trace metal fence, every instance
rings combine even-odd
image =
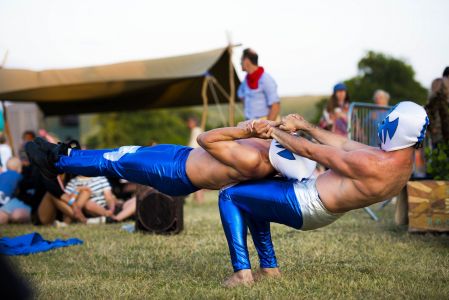
[[[348,138],[361,143],[372,146],[379,146],[379,141],[377,131],[378,125],[386,116],[391,107],[387,106],[379,106],[374,104],[355,102],[353,102],[350,106],[348,113]]]
[[[350,106],[348,113],[348,138],[367,145],[377,147],[379,145],[378,132],[377,134],[378,125],[386,116],[391,107],[389,106],[379,106],[374,104],[357,102],[353,102]],[[412,178],[417,179],[426,177],[426,162],[423,148],[422,148],[415,151],[415,155],[414,168]],[[424,141],[424,147],[431,145],[427,137]]]

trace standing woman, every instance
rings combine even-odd
[[[323,115],[320,121],[320,127],[327,129],[335,133],[343,136],[347,136],[347,114],[349,110],[350,100],[345,83],[337,83],[333,89],[333,93],[327,104],[327,108],[323,111]]]

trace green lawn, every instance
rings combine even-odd
[[[128,233],[120,229],[121,225],[94,225],[88,226],[74,225],[64,228],[21,226],[4,226],[0,228],[3,235],[12,236],[37,231],[48,239],[76,237],[83,240],[85,244],[12,259],[32,283],[39,298],[45,299],[76,298],[144,298],[148,299],[209,298],[277,298],[282,299],[313,298],[328,299],[367,298],[447,299],[449,295],[449,240],[447,235],[409,234],[405,228],[398,228],[392,223],[393,211],[391,204],[380,214],[383,221],[378,223],[371,221],[363,211],[350,212],[334,224],[325,228],[310,232],[302,232],[278,225],[272,226],[273,238],[283,277],[276,281],[264,280],[249,288],[225,289],[219,283],[232,272],[225,240],[220,223],[215,192],[208,192],[208,202],[204,206],[192,205],[189,200],[185,207],[185,230],[177,236],[163,236]],[[250,249],[254,268],[258,264],[252,243]]]

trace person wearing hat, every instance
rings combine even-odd
[[[323,110],[323,115],[320,121],[320,127],[331,131],[335,133],[343,136],[347,136],[347,113],[349,109],[350,100],[346,85],[343,83],[338,83],[334,86],[332,95],[330,98],[324,111]]]

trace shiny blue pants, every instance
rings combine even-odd
[[[256,249],[258,253],[261,268],[273,268],[278,266],[272,242],[270,228],[270,222],[281,223],[299,230],[302,226],[302,216],[300,207],[294,191],[293,184],[296,180],[290,180],[283,178],[273,178],[264,180],[244,182],[225,189],[220,192],[219,199],[219,207],[222,224],[227,240],[234,272],[244,269],[251,269],[247,245],[247,228],[249,228]]]
[[[173,145],[161,145],[163,144],[149,147],[127,146],[116,149],[94,150],[71,150],[70,156],[60,156],[59,160],[55,165],[58,170],[62,173],[67,173],[91,177],[98,176],[105,176],[121,178],[128,180],[128,181],[151,186],[163,193],[173,196],[178,196],[187,195],[198,190],[191,182],[186,173],[186,162],[192,148],[183,146]]]

